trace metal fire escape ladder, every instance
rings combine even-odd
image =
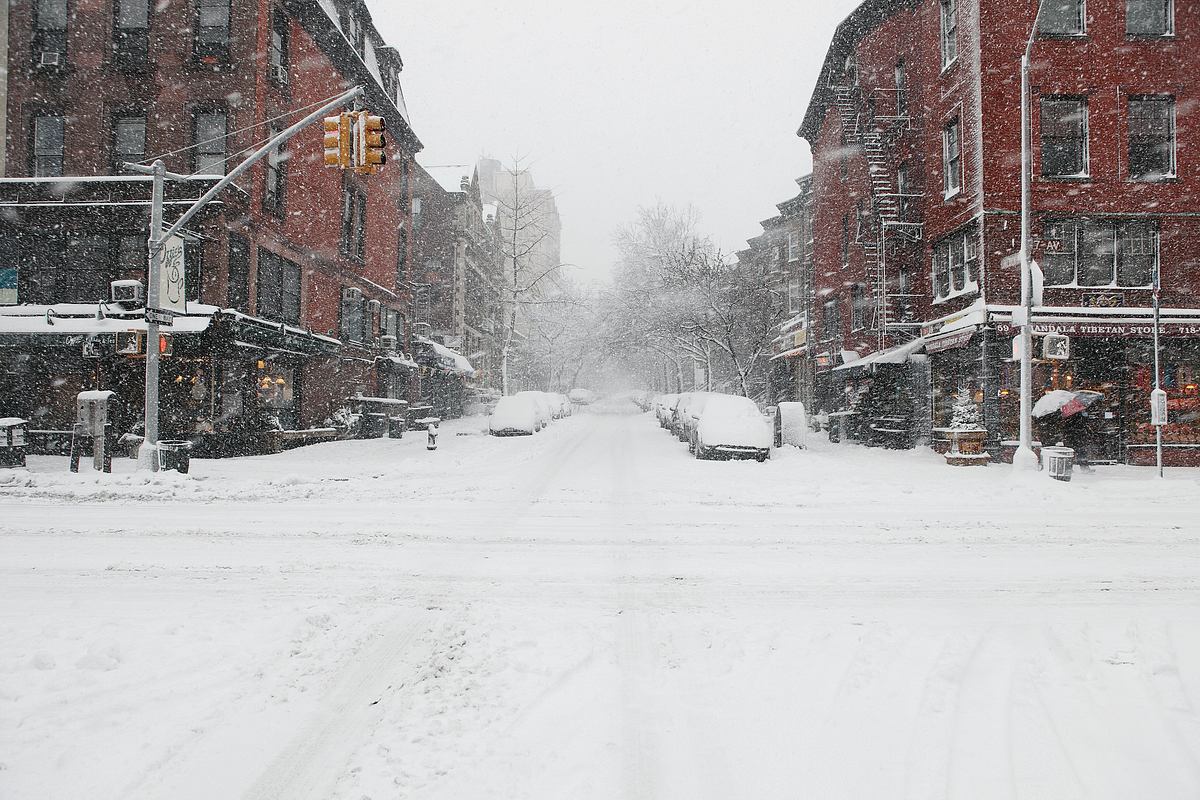
[[[876,121],[889,121],[893,124],[908,122],[906,117],[877,117],[864,123],[860,100],[861,90],[855,86],[833,86],[832,91],[839,114],[847,146],[858,146],[868,163],[873,230],[862,237],[861,247],[864,253],[867,274],[873,278],[872,301],[879,350],[886,346],[889,332],[911,338],[911,329],[900,322],[892,308],[893,301],[901,298],[890,295],[887,272],[886,243],[889,232],[900,231],[910,238],[920,239],[921,224],[901,221],[901,197],[899,193],[885,130],[875,126]]]

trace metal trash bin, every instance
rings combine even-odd
[[[1073,469],[1075,452],[1072,448],[1058,446],[1041,448],[1041,453],[1042,468],[1051,479],[1066,482],[1071,481]]]
[[[174,470],[186,475],[190,468],[190,451],[192,447],[192,442],[185,440],[160,440],[157,445],[160,471]]]
[[[407,415],[394,415],[389,417],[388,422],[388,437],[394,439],[401,439],[407,427]]]

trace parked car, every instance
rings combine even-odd
[[[522,393],[518,395],[501,397],[497,402],[489,418],[489,431],[491,435],[499,436],[522,435],[532,435],[543,426],[538,421],[539,412],[533,397],[520,396],[527,393]]]
[[[689,444],[689,452],[691,451],[696,424],[708,401],[718,394],[710,392],[692,392],[686,394],[686,403],[682,402],[676,406],[674,417],[676,422],[674,430],[679,440]]]
[[[595,394],[590,390],[581,388],[577,388],[571,390],[568,396],[571,402],[578,405],[588,405],[595,401]]]
[[[766,461],[770,456],[773,437],[771,427],[754,402],[746,397],[730,395],[714,395],[707,398],[699,414],[692,414],[696,421],[692,434],[691,449],[697,459],[720,457],[729,458],[754,458],[761,462]]]
[[[654,410],[660,427],[666,428],[669,427],[674,406],[679,397],[677,393],[661,394],[655,398],[654,405]]]
[[[534,390],[528,390],[516,393],[515,397],[525,397],[534,403],[537,413],[538,431],[547,426],[555,418],[553,409],[546,393]]]

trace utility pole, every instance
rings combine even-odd
[[[191,206],[164,233],[163,228],[164,180],[168,177],[179,181],[189,177],[167,172],[163,160],[158,159],[150,166],[126,163],[124,167],[153,177],[150,236],[148,241],[149,259],[147,276],[146,335],[146,362],[144,404],[145,439],[139,453],[139,466],[152,471],[158,471],[159,393],[159,319],[162,314],[159,284],[165,242],[179,233],[198,212],[246,171],[300,131],[332,110],[343,106],[362,95],[363,87],[355,87],[320,107],[269,140],[215,184]],[[376,165],[369,165],[372,173]]]
[[[1157,400],[1162,395],[1159,333],[1160,325],[1160,288],[1161,274],[1160,259],[1156,259],[1152,297],[1153,303],[1153,337],[1154,359],[1154,385],[1153,400]],[[1156,444],[1156,462],[1159,478],[1164,477],[1163,458],[1163,424],[1155,424]],[[1165,419],[1156,421],[1165,423]]]
[[[1018,471],[1034,471],[1039,464],[1032,448],[1032,336],[1031,321],[1032,299],[1032,271],[1030,263],[1031,126],[1030,111],[1030,85],[1029,74],[1032,48],[1036,37],[1042,2],[1038,0],[1033,25],[1020,63],[1021,119],[1021,237],[1019,255],[1021,274],[1021,302],[1013,317],[1013,323],[1020,324],[1020,420],[1019,443],[1013,458],[1014,469]]]

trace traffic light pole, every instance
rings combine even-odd
[[[179,179],[188,177],[167,172],[161,159],[148,166],[126,163],[124,167],[153,177],[150,235],[148,245],[146,363],[144,416],[145,440],[139,454],[139,467],[153,471],[158,469],[157,451],[159,420],[159,325],[156,315],[159,311],[159,279],[164,243],[173,236],[177,235],[190,220],[213,199],[251,167],[302,130],[331,111],[344,106],[363,94],[363,87],[355,87],[320,107],[267,141],[264,145],[235,167],[195,202],[164,232],[163,225],[164,182],[166,178]]]

